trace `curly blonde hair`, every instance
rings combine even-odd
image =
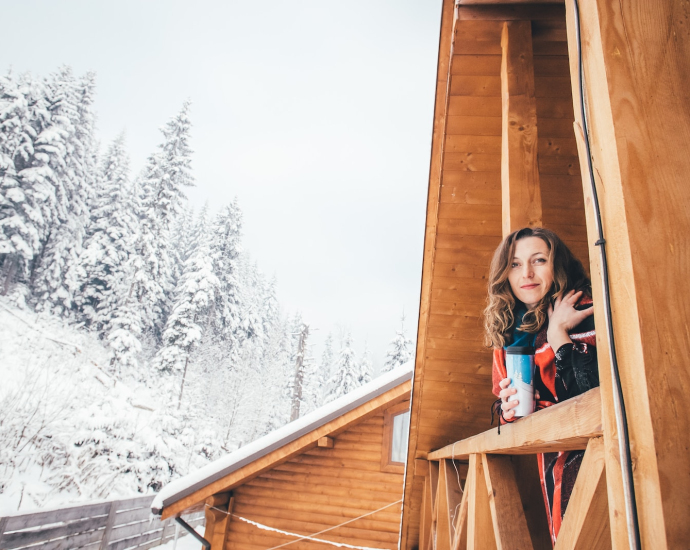
[[[527,311],[523,318],[520,331],[535,334],[541,330],[548,318],[548,307],[555,300],[571,290],[583,291],[587,296],[591,296],[591,284],[582,264],[556,234],[548,229],[528,227],[515,231],[506,237],[495,251],[491,264],[488,285],[487,305],[484,311],[485,343],[487,347],[502,348],[511,338],[511,330],[515,323],[515,309],[517,301],[510,286],[508,276],[518,239],[530,237],[538,237],[546,243],[549,249],[549,262],[553,270],[553,283],[551,288],[534,308]]]

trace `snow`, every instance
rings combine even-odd
[[[396,386],[410,379],[413,372],[413,362],[409,362],[380,376],[368,384],[364,385],[316,410],[249,444],[235,452],[167,485],[158,493],[151,506],[154,513],[160,513],[164,506],[176,501],[193,492],[200,487],[221,478],[251,462],[319,427]]]
[[[154,548],[157,550],[199,550],[200,544],[196,539],[180,527],[179,528],[179,534],[176,542],[173,538],[163,545],[157,546]],[[199,526],[194,529],[203,537],[205,529],[204,526]]]

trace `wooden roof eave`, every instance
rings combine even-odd
[[[421,292],[415,365],[412,390],[410,422],[410,437],[408,447],[407,464],[413,464],[416,457],[418,425],[421,407],[420,399],[424,376],[424,365],[426,337],[431,293],[431,285],[436,243],[436,233],[441,182],[441,164],[445,139],[446,119],[449,96],[450,76],[449,72],[452,55],[452,39],[455,22],[455,0],[444,0],[441,15],[436,89],[430,165],[427,209],[422,270]],[[400,548],[406,548],[410,518],[404,511],[410,507],[412,495],[412,484],[414,475],[409,475],[410,470],[406,469],[404,484],[403,503],[403,515],[401,527],[401,539]]]
[[[203,482],[190,493],[182,495],[170,502],[164,502],[163,509],[158,511],[163,519],[177,516],[203,505],[204,501],[215,494],[228,491],[258,476],[262,473],[317,445],[318,440],[323,437],[337,435],[356,423],[379,413],[390,406],[410,398],[411,382],[409,378],[398,383],[383,393],[313,429],[282,446],[252,460],[238,468],[213,481]]]

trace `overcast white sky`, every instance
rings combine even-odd
[[[213,208],[238,197],[244,216],[244,245],[267,275],[277,275],[279,298],[286,311],[300,311],[312,328],[318,357],[325,334],[343,327],[352,331],[358,353],[367,339],[378,368],[404,308],[408,335],[414,339],[417,322],[441,0],[271,1],[145,0],[90,1],[60,0],[0,0],[3,23],[0,69],[46,75],[62,64],[70,64],[78,75],[93,69],[97,74],[98,132],[103,148],[124,128],[135,174],[162,138],[158,128],[179,110],[185,98],[192,100],[195,187],[187,194],[197,207],[208,200]]]

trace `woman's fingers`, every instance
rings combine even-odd
[[[504,378],[499,382],[499,386],[503,389],[509,386],[510,385],[511,379],[509,378]]]
[[[503,402],[501,406],[502,409],[504,413],[511,412],[515,412],[511,410],[513,409],[520,403],[516,400],[513,401]]]
[[[505,388],[499,392],[499,396],[504,402],[512,395],[516,394],[517,390],[514,388]]]

